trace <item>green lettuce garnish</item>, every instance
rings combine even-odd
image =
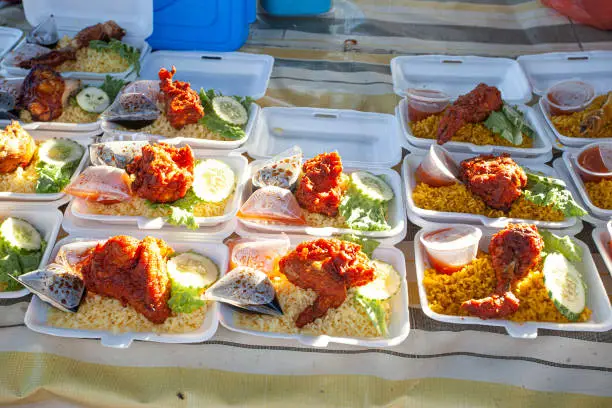
[[[514,145],[520,145],[523,141],[523,135],[533,138],[534,133],[533,129],[529,126],[524,118],[523,113],[510,105],[504,104],[501,110],[497,111],[493,111],[485,121],[484,124],[488,129]]]
[[[385,231],[391,229],[386,220],[386,203],[380,203],[374,202],[363,197],[353,189],[349,188],[342,200],[339,209],[340,214],[346,219],[347,226],[351,229],[365,231]]]
[[[369,258],[372,258],[373,253],[376,248],[380,245],[380,242],[376,240],[358,236],[353,234],[344,234],[339,238],[342,240],[358,244],[361,246],[361,251],[365,253]]]
[[[374,326],[378,332],[380,336],[387,336],[388,330],[386,320],[386,315],[384,309],[380,300],[369,299],[358,294],[356,294],[355,299],[358,304],[363,307],[366,313],[372,322]]]
[[[147,200],[146,203],[152,209],[162,208],[170,210],[170,215],[165,219],[169,224],[179,226],[184,226],[191,230],[195,230],[199,228],[196,222],[193,212],[196,205],[202,202],[195,194],[192,189],[189,189],[184,197],[171,203],[153,203]]]
[[[172,284],[171,289],[171,296],[168,301],[168,305],[173,312],[178,313],[191,313],[204,305],[205,301],[199,298],[203,288],[196,288],[189,286],[184,286],[172,279],[171,280]]]
[[[528,179],[528,185],[523,191],[523,196],[528,200],[540,206],[546,206],[550,205],[563,213],[565,217],[582,216],[588,214],[585,210],[575,202],[571,194],[566,188],[564,183],[556,179],[542,175],[526,172]]]
[[[63,190],[64,187],[69,184],[71,178],[79,163],[79,161],[75,161],[58,165],[47,163],[40,160],[35,167],[38,177],[36,188],[36,193],[45,194],[57,193]]]
[[[557,252],[561,254],[571,262],[582,262],[583,251],[581,247],[571,238],[567,235],[562,237],[556,235],[546,230],[540,230],[539,232],[544,242],[544,251],[547,253]]]
[[[7,284],[7,291],[15,291],[21,289],[22,285],[8,275],[19,276],[23,274],[37,269],[42,259],[42,256],[46,247],[46,243],[43,239],[40,250],[32,251],[18,250],[9,244],[4,239],[0,239],[0,282]]]
[[[109,75],[107,75],[102,85],[98,87],[108,95],[111,102],[113,101],[127,82],[119,78],[116,79]]]
[[[205,126],[211,131],[216,133],[228,139],[238,140],[246,137],[245,128],[241,126],[232,125],[219,118],[212,107],[212,100],[216,97],[223,96],[223,94],[214,90],[207,90],[201,89],[199,93],[200,98],[205,114],[199,121],[199,123]],[[253,99],[249,97],[232,96],[249,112]]]

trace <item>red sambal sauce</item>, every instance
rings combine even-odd
[[[611,169],[607,168],[602,158],[600,148],[599,146],[594,146],[582,152],[578,157],[578,163],[585,169],[592,172],[599,173],[607,173],[611,171]]]

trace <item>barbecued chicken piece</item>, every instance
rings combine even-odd
[[[116,236],[109,239],[103,244],[97,245],[79,265],[87,290],[100,295],[114,298],[123,303],[131,306],[153,323],[161,324],[170,316],[171,311],[167,304],[171,294],[171,284],[167,271],[166,261],[173,251],[164,241],[151,237],[147,237],[141,241],[129,236]]]
[[[300,328],[325,315],[330,308],[338,308],[346,298],[348,288],[367,284],[374,279],[374,271],[366,255],[360,251],[360,246],[352,243],[335,239],[318,239],[318,240],[301,243],[291,252],[282,258],[279,263],[279,269],[287,278],[290,282],[299,287],[313,290],[317,293],[317,297],[312,305],[301,312],[296,321],[296,326]]]
[[[36,151],[36,144],[32,138],[20,125],[18,121],[12,121],[4,130],[0,132],[0,174],[9,173],[14,171],[19,167],[25,167],[29,165]]]
[[[193,183],[194,178],[193,173],[195,161],[192,150],[189,146],[178,148],[163,144],[143,145],[142,155],[136,157],[126,168],[127,173],[135,176],[131,186],[133,192],[140,197],[156,203],[163,203],[172,202],[184,197]]]
[[[609,92],[605,100],[600,109],[595,110],[586,115],[583,119],[580,125],[580,135],[583,137],[595,137],[606,124],[612,122],[612,92]]]
[[[535,225],[525,224],[509,224],[506,228],[492,236],[489,246],[489,253],[496,276],[496,292],[487,298],[467,301],[462,304],[462,308],[466,310],[471,314],[483,318],[499,318],[507,316],[517,311],[519,306],[519,301],[511,291],[511,286],[525,277],[540,261],[544,243]]]
[[[24,79],[17,102],[17,106],[30,112],[33,120],[40,121],[50,121],[59,117],[63,111],[63,102],[65,98],[66,85],[64,80],[59,73],[48,67],[42,66],[35,66]]]
[[[90,46],[88,42],[96,40],[108,42],[112,39],[121,40],[127,32],[122,28],[113,20],[110,20],[103,23],[99,23],[85,28],[78,33],[74,38],[72,42],[73,46],[78,49]]]
[[[76,60],[76,50],[71,47],[65,47],[55,50],[49,52],[27,60],[22,61],[17,65],[21,68],[30,69],[36,66],[44,66],[52,68],[57,67],[66,61],[72,61]]]
[[[341,159],[337,152],[320,154],[305,162],[302,167],[302,176],[299,182],[296,194],[296,198],[301,206],[311,212],[318,213],[333,217],[337,215],[343,192],[341,187],[342,173],[343,169]]]
[[[521,167],[512,159],[506,153],[499,156],[487,155],[483,155],[461,162],[460,178],[466,184],[469,191],[481,198],[491,208],[507,211],[517,199],[521,196],[522,190],[527,184],[527,176]]]
[[[497,88],[481,83],[473,90],[467,94],[459,97],[449,108],[445,110],[440,122],[437,133],[438,144],[443,144],[451,140],[455,133],[463,126],[468,123],[477,123],[485,120],[491,112],[501,109],[503,102],[501,97],[501,93]]]
[[[189,124],[196,124],[204,115],[204,109],[201,103],[198,93],[190,88],[190,83],[174,80],[172,79],[176,72],[176,69],[173,65],[171,71],[161,68],[158,74],[160,81],[160,91],[161,89],[160,101],[165,105],[165,114],[172,127],[176,129],[180,129]]]

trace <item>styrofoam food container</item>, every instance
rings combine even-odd
[[[35,206],[30,206],[26,203],[19,203],[18,205],[11,203],[0,203],[0,221],[8,217],[13,217],[20,218],[32,224],[40,233],[47,244],[40,263],[39,267],[46,265],[50,256],[62,222],[62,213],[56,208],[47,206],[44,208],[39,208]],[[23,289],[9,292],[0,292],[0,299],[15,298],[19,298],[25,296],[30,293],[28,289],[24,288]]]
[[[393,170],[375,167],[364,166],[360,168],[345,168],[344,172],[348,174],[360,170],[366,170],[375,175],[381,176],[385,176],[394,193],[394,198],[388,202],[388,222],[391,227],[390,231],[361,231],[344,228],[326,227],[322,228],[296,225],[268,224],[260,223],[251,220],[239,219],[238,222],[249,229],[261,232],[275,233],[302,234],[317,236],[326,236],[339,235],[348,233],[376,239],[387,238],[395,244],[401,241],[405,235],[407,226],[405,215],[404,204],[402,198],[402,182],[398,173]],[[259,167],[264,164],[264,161],[254,161],[249,166],[248,177],[244,191],[244,195],[243,204],[253,191],[251,178]]]
[[[408,211],[431,222],[457,222],[482,225],[492,228],[501,228],[505,226],[509,223],[528,222],[544,228],[557,229],[564,229],[575,225],[578,221],[576,217],[571,217],[559,222],[539,221],[508,218],[503,217],[499,218],[490,218],[483,215],[462,213],[434,211],[420,208],[416,206],[412,197],[413,190],[416,186],[415,172],[423,157],[419,155],[409,154],[405,158],[402,167],[402,176],[404,184]],[[546,175],[558,178],[558,176],[553,168],[545,165],[535,164],[533,160],[524,162],[519,158],[514,158],[516,162],[534,171],[540,172]],[[457,162],[475,156],[471,155],[452,153],[450,154]]]
[[[610,274],[612,274],[612,255],[609,243],[612,238],[612,221],[608,221],[605,227],[599,227],[595,228],[592,232],[592,237],[595,244]]]
[[[0,59],[14,47],[17,42],[21,39],[23,35],[22,31],[16,28],[8,27],[0,27]]]
[[[415,238],[415,259],[417,278],[421,307],[425,314],[434,320],[449,323],[504,327],[511,337],[529,339],[537,338],[538,329],[573,331],[585,331],[604,332],[612,329],[612,308],[605,289],[587,245],[577,239],[573,239],[583,250],[583,259],[578,268],[582,272],[587,288],[587,305],[593,312],[589,321],[581,323],[524,322],[520,323],[507,320],[493,319],[484,320],[474,316],[454,316],[440,314],[432,311],[427,300],[427,294],[423,283],[425,268],[429,265],[420,242],[420,236],[430,231],[445,227],[446,225],[432,223],[429,227],[419,231]],[[495,231],[483,229],[483,238],[480,242],[481,249],[486,251],[492,235]]]
[[[247,145],[248,155],[256,159],[270,158],[296,145],[300,146],[306,158],[311,158],[322,152],[338,151],[345,166],[358,167],[365,163],[382,167],[392,167],[401,161],[402,152],[396,123],[392,115],[345,110],[310,108],[291,108],[271,107],[262,109],[253,137]]]
[[[115,0],[109,0],[93,2],[83,2],[79,0],[56,0],[52,1],[40,0],[24,0],[23,5],[26,19],[34,27],[53,14],[60,37],[66,35],[73,37],[81,30],[86,27],[109,20],[113,20],[126,30],[126,35],[122,41],[140,50],[140,61],[142,65],[144,59],[150,51],[150,47],[145,40],[153,32],[153,3],[149,0],[133,0],[129,1]],[[114,73],[69,72],[61,73],[65,77],[103,81],[107,74],[116,78],[135,77],[132,66],[123,72]],[[12,65],[10,54],[1,61],[0,66],[9,76],[20,77],[25,77],[29,71]],[[18,50],[21,45],[25,43],[25,39],[14,49]]]
[[[217,159],[229,165],[235,173],[236,185],[233,198],[226,206],[225,212],[222,216],[208,217],[196,217],[195,220],[200,227],[205,226],[213,226],[225,223],[231,220],[236,214],[239,208],[248,175],[247,167],[248,163],[246,158],[240,155],[230,153],[226,155],[205,154],[202,152],[195,151],[194,155],[196,159]],[[139,229],[156,230],[170,226],[162,217],[154,218],[149,218],[142,216],[123,216],[92,214],[88,212],[86,203],[83,199],[77,198],[72,201],[72,204],[69,209],[71,215],[81,220],[94,221],[110,224],[137,225]]]
[[[384,247],[380,246],[374,251],[373,258],[391,264],[400,275],[401,279],[400,291],[393,298],[391,302],[391,314],[388,329],[388,337],[365,338],[336,337],[324,335],[291,334],[267,332],[245,329],[238,326],[234,320],[234,309],[224,304],[220,305],[219,317],[221,325],[230,330],[241,333],[276,339],[286,339],[295,340],[304,345],[315,347],[327,347],[329,343],[347,344],[368,347],[389,347],[397,345],[403,342],[409,334],[410,327],[408,293],[407,289],[405,259],[403,253],[395,247]],[[290,236],[292,249],[301,242],[316,239],[316,237]],[[257,234],[248,236],[249,238],[266,237]]]
[[[448,265],[454,269],[459,268],[469,263],[476,258],[478,249],[478,244],[482,236],[482,230],[468,224],[455,227],[443,227],[436,232],[453,231],[454,233],[449,241],[443,242],[428,240],[429,235],[425,234],[421,235],[420,240],[431,263],[434,258],[438,264]]]
[[[115,334],[109,331],[99,330],[69,329],[49,326],[47,313],[52,307],[34,295],[25,315],[25,323],[28,328],[36,332],[60,337],[83,338],[99,338],[103,346],[118,348],[128,348],[134,340],[148,341],[164,343],[192,343],[206,341],[215,334],[218,326],[218,302],[209,302],[207,306],[206,317],[200,328],[193,332],[178,334],[159,334],[152,332],[129,332]],[[194,250],[212,259],[218,266],[221,274],[225,273],[228,262],[228,250],[225,245],[218,243],[205,243],[196,239],[188,241],[182,236],[176,235],[174,239],[166,241],[176,252],[184,252],[190,250]],[[51,259],[54,259],[61,247],[70,244],[85,247],[89,247],[93,243],[105,241],[88,237],[77,237],[69,236],[57,242],[53,250]],[[138,234],[129,234],[138,238],[144,238],[143,233]]]
[[[226,95],[247,96],[257,99],[262,98],[266,92],[274,62],[273,57],[266,55],[259,55],[236,52],[228,53],[207,53],[192,51],[156,51],[147,56],[143,63],[140,78],[144,80],[159,80],[158,72],[162,67],[170,70],[173,65],[177,70],[174,79],[190,82],[192,88],[198,93],[201,88],[208,89],[214,89]],[[188,144],[195,149],[222,149],[227,150],[236,149],[248,141],[255,126],[260,109],[258,105],[253,102],[249,111],[249,118],[245,130],[246,136],[240,140],[228,141],[211,140],[192,138],[170,138],[165,141],[169,143]],[[102,128],[105,132],[114,133],[119,135],[139,132],[122,130],[120,126],[113,122],[103,121]],[[153,137],[166,136],[148,134]]]
[[[50,194],[28,193],[0,192],[0,201],[42,201],[47,202],[60,200],[67,195],[62,192]],[[81,159],[70,180],[74,180],[83,169],[89,160],[87,142],[80,140],[70,139],[79,144],[83,149],[83,156]],[[51,139],[54,137],[50,137],[44,132],[38,132],[28,131],[34,140],[38,141]]]

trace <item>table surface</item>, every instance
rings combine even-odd
[[[427,318],[420,307],[415,275],[412,238],[419,227],[411,226],[405,240],[397,246],[406,254],[412,332],[403,344],[385,350],[333,345],[325,349],[310,348],[296,343],[236,334],[221,328],[212,340],[201,344],[178,345],[137,342],[125,351],[101,347],[98,340],[60,339],[31,332],[22,323],[29,298],[0,302],[0,404],[22,403],[28,406],[227,406],[374,406],[464,407],[487,406],[611,406],[612,398],[612,333],[564,332],[541,330],[535,340],[514,340],[501,329],[487,327],[443,324]],[[260,14],[242,51],[271,54],[276,60],[268,92],[259,103],[264,106],[312,106],[392,113],[399,99],[393,92],[388,61],[398,54],[438,53],[516,57],[528,53],[612,49],[612,33],[581,26],[530,0],[372,0],[336,1],[331,12],[322,16],[280,19]],[[29,29],[19,6],[0,9],[0,24]],[[612,279],[598,254],[594,256],[608,293],[612,294]],[[579,237],[592,246],[588,226]]]

